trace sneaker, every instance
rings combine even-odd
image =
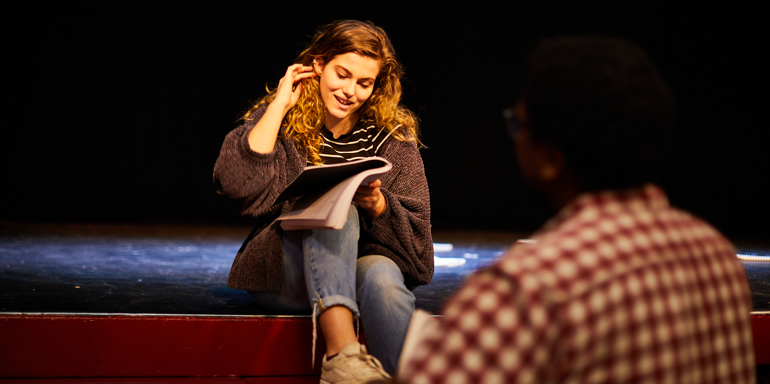
[[[322,361],[321,384],[362,383],[378,380],[387,380],[392,378],[384,371],[380,362],[374,357],[368,354],[366,348],[358,342],[353,342],[344,347],[338,354],[331,359],[327,360],[325,354]]]

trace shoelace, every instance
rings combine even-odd
[[[314,368],[315,356],[316,345],[317,335],[317,325],[316,321],[318,305],[316,302],[313,307],[312,322],[313,329],[312,334],[313,339],[312,344],[312,363],[311,367]]]
[[[384,369],[379,361],[373,356],[367,353],[367,351],[363,345],[361,345],[360,354],[359,352],[358,358],[364,362],[366,366],[380,374],[384,376],[385,378],[390,379],[391,377],[388,373],[384,371]]]

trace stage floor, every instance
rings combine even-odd
[[[37,225],[0,223],[0,313],[84,313],[224,315],[268,315],[275,314],[258,307],[246,292],[227,288],[226,281],[233,258],[251,228],[245,227],[137,225]],[[454,244],[451,251],[437,252],[436,256],[451,260],[450,266],[436,267],[432,283],[414,290],[418,307],[437,314],[443,303],[457,289],[468,274],[495,261],[517,239],[526,238],[526,233],[465,232],[434,232],[434,242]],[[770,262],[744,262],[753,296],[753,310],[758,312],[770,311]],[[739,245],[738,252],[770,255],[770,245]]]

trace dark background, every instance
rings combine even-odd
[[[251,219],[237,217],[214,193],[210,177],[222,141],[249,103],[263,95],[266,82],[274,86],[319,25],[341,18],[370,20],[387,31],[406,70],[403,103],[420,116],[426,148],[422,152],[431,191],[434,229],[534,230],[549,214],[532,203],[518,175],[513,147],[504,130],[501,111],[515,100],[526,54],[541,37],[580,33],[608,34],[633,40],[646,50],[671,85],[679,105],[679,130],[674,159],[663,184],[674,204],[705,218],[731,237],[767,241],[767,123],[759,118],[767,97],[756,95],[766,87],[765,67],[760,68],[759,51],[767,51],[759,31],[764,22],[755,8],[701,9],[673,5],[652,7],[646,4],[558,6],[538,1],[490,7],[478,2],[434,7],[386,3],[269,3],[256,1],[223,5],[168,4],[34,5],[5,15],[7,46],[3,61],[12,65],[4,72],[6,121],[2,142],[3,200],[0,221],[45,222],[247,224]]]

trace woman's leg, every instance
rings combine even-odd
[[[366,342],[372,355],[379,359],[386,371],[390,373],[394,372],[412,313],[414,312],[415,299],[413,294],[405,287],[403,275],[397,265],[387,257],[381,256],[365,256],[357,259],[356,276],[357,295],[360,306],[361,316],[364,326]]]
[[[359,228],[358,214],[356,208],[351,206],[345,227],[341,231],[329,230],[285,231],[283,237],[284,259],[284,279],[280,293],[251,293],[261,303],[278,303],[284,311],[295,305],[300,310],[311,307],[310,300],[321,310],[318,320],[327,345],[326,356],[323,363],[322,380],[329,382],[349,380],[351,375],[361,379],[383,379],[388,377],[379,365],[371,357],[363,358],[365,350],[358,343],[353,324],[353,316],[360,316],[356,298],[356,275]],[[328,357],[339,354],[333,360]]]
[[[359,317],[358,307],[355,301],[355,276],[354,271],[357,255],[357,245],[359,230],[357,210],[351,205],[346,226],[341,230],[307,230],[285,231],[283,235],[283,282],[279,293],[267,292],[249,292],[261,306],[273,310],[292,313],[312,311],[313,304],[318,303],[321,311],[336,306],[343,306]]]
[[[355,283],[355,273],[359,233],[359,225],[357,209],[351,205],[345,226],[340,230],[313,230],[303,231],[302,243],[304,259],[304,274],[306,281],[307,293],[313,303],[317,304],[321,313],[318,320],[327,345],[326,355],[335,355],[347,345],[357,340],[352,318],[360,316],[356,302]]]

